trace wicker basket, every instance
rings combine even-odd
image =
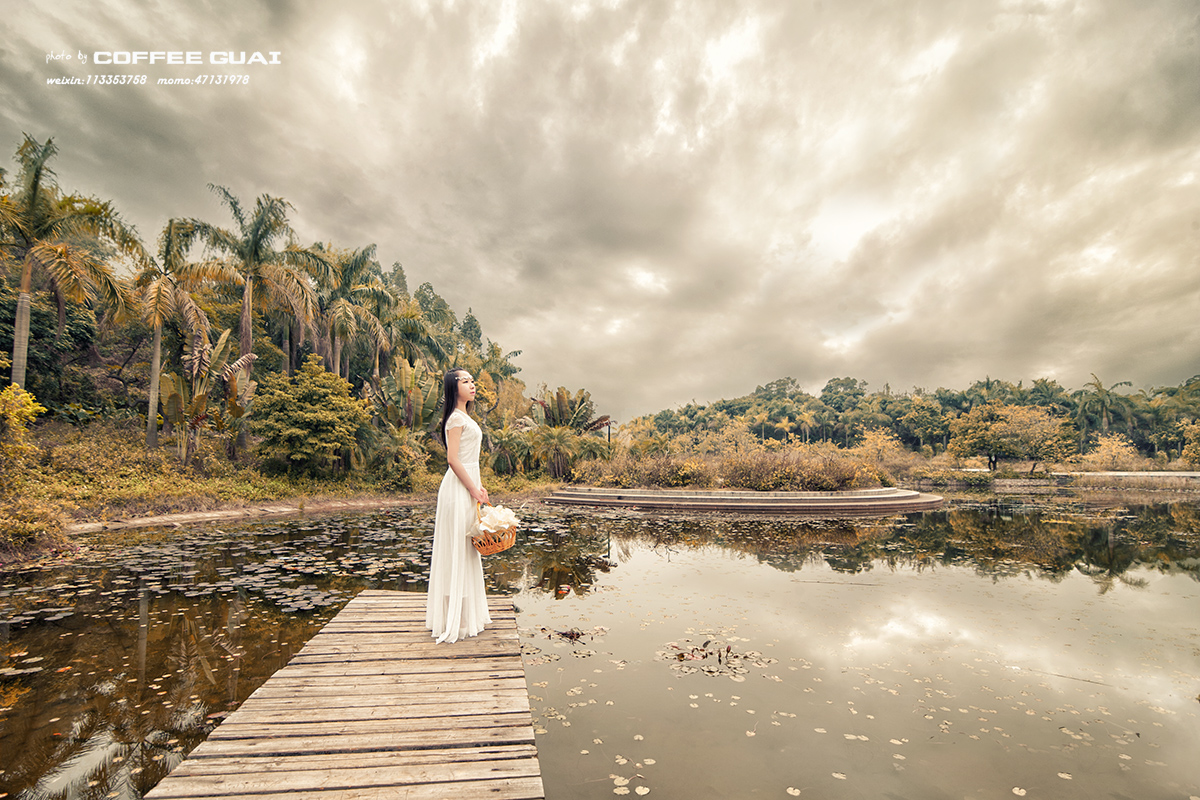
[[[471,537],[472,543],[481,555],[492,555],[506,550],[512,547],[515,543],[517,528],[515,526],[496,532],[483,532]]]
[[[515,544],[517,529],[516,525],[508,528],[493,532],[482,531],[470,537],[474,547],[482,555],[492,555],[507,550]],[[482,513],[482,507],[477,503],[477,520],[481,519]]]

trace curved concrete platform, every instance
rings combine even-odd
[[[728,490],[623,489],[615,488],[568,487],[554,491],[544,502],[564,505],[579,506],[698,511],[751,514],[765,514],[832,518],[888,515],[932,510],[942,506],[942,496],[895,488],[868,489],[837,492],[763,492]]]

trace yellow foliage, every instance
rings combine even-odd
[[[57,507],[34,499],[17,496],[18,497],[0,498],[0,552],[11,552],[24,550],[36,545],[43,546],[55,543],[61,533],[63,525],[63,517]]]
[[[32,395],[13,384],[0,392],[0,496],[14,491],[23,476],[25,462],[37,449],[29,442],[28,425],[40,414],[45,413],[46,409],[35,401]]]
[[[1102,470],[1129,470],[1134,468],[1141,459],[1136,448],[1128,438],[1121,434],[1100,435],[1096,448],[1081,459],[1081,464],[1085,469]],[[1187,452],[1185,448],[1185,459]]]
[[[1185,426],[1184,431],[1186,444],[1181,454],[1182,458],[1192,465],[1200,464],[1200,423],[1195,423]]]
[[[857,454],[839,449],[832,445],[812,444],[774,450],[758,448],[717,456],[702,456],[697,454],[644,456],[638,457],[636,449],[607,460],[588,460],[577,463],[574,468],[574,481],[591,485],[625,488],[644,487],[687,487],[704,488],[721,485],[725,487],[761,491],[824,491],[876,487],[889,481],[887,474],[877,467],[866,462]]]

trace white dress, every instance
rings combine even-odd
[[[440,485],[437,501],[425,623],[440,644],[479,634],[491,620],[488,611],[481,556],[469,541],[468,528],[475,518],[476,505],[467,488],[449,468]],[[455,409],[447,420],[446,429],[462,428],[459,444],[459,459],[469,475],[479,484],[479,460],[482,432],[477,423],[461,410]]]

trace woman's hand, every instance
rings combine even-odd
[[[470,492],[471,496],[476,502],[481,504],[490,505],[490,500],[487,491],[484,487],[480,486]]]

